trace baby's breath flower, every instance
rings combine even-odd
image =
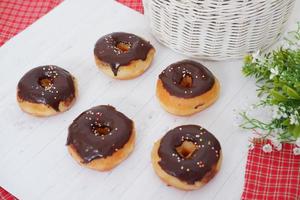
[[[261,52],[259,49],[258,51],[252,54],[252,57],[254,61],[261,61],[263,57],[261,56]]]
[[[300,148],[299,147],[295,147],[294,149],[293,147],[293,151],[294,155],[300,155]]]
[[[271,142],[275,149],[278,151],[282,150],[282,145],[280,141],[276,138],[272,138],[274,139],[271,139]]]
[[[293,114],[291,114],[289,118],[290,120],[290,124],[293,125],[299,125],[299,123],[297,115]]]
[[[262,148],[262,149],[265,153],[269,153],[272,152],[272,146],[269,144],[265,144]]]
[[[283,147],[281,142],[295,142],[297,138],[300,138],[300,100],[300,71],[297,66],[300,66],[300,23],[299,21],[297,30],[289,33],[284,38],[284,42],[281,47],[265,54],[258,51],[247,57],[243,69],[243,74],[246,76],[250,76],[255,78],[257,82],[259,102],[255,104],[255,110],[260,112],[254,116],[255,112],[247,110],[240,113],[244,120],[239,126],[245,129],[254,131],[261,137],[268,139],[276,138],[280,141],[272,141],[272,145],[264,145],[262,149],[266,152],[270,152],[274,149],[279,150]],[[299,149],[300,149],[300,139],[296,142]],[[267,111],[260,110],[257,108],[267,108]]]
[[[270,75],[270,79],[272,79],[279,74],[279,70],[277,66],[275,68],[271,68],[270,70],[271,74]]]
[[[277,119],[286,118],[289,116],[284,112],[285,110],[285,108],[284,107],[280,107],[276,105],[274,105],[272,109],[273,111],[273,119]]]

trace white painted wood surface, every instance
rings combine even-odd
[[[177,54],[156,42],[149,32],[146,21],[142,15],[123,6],[111,0],[91,0],[87,1],[73,0],[66,0],[62,4],[0,48],[0,159],[0,185],[18,197],[23,200],[42,199],[167,199],[228,199],[232,200],[239,199],[242,191],[247,150],[247,140],[250,135],[244,134],[234,124],[234,113],[233,109],[242,107],[245,103],[255,101],[255,89],[253,80],[243,78],[240,73],[242,61],[216,62],[203,61],[220,80],[222,88],[221,95],[217,103],[208,109],[191,117],[178,117],[168,114],[160,107],[155,95],[155,84],[159,73],[168,65],[185,57]],[[224,159],[221,171],[212,181],[199,190],[190,192],[181,191],[167,186],[155,175],[150,162],[150,153],[153,143],[158,139],[168,130],[178,125],[191,123],[200,124],[212,132],[220,141],[223,149]],[[118,167],[109,172],[98,172],[80,167],[69,155],[65,145],[67,134],[67,128],[74,118],[83,111],[98,104],[111,104],[135,121],[137,129],[137,136],[136,147],[132,155]],[[17,105],[15,98],[17,82],[26,71],[34,67],[46,64],[54,64],[65,68],[76,76],[79,84],[79,98],[73,108],[67,112],[50,118],[38,118],[30,116],[22,112]],[[150,69],[143,75],[133,80],[125,81],[114,80],[104,75],[96,68],[93,58],[93,48],[96,41],[100,36],[113,31],[126,31],[140,35],[150,40],[157,49],[156,57]],[[291,25],[300,19],[299,15],[295,12],[291,20]],[[300,8],[298,0],[296,7]]]

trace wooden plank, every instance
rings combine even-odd
[[[0,121],[0,167],[0,184],[21,199],[97,199],[101,198],[118,199],[225,199],[239,199],[242,191],[244,171],[247,151],[247,139],[249,135],[245,134],[234,125],[234,109],[240,108],[243,104],[255,101],[255,89],[253,81],[242,77],[241,72],[242,61],[213,62],[203,61],[220,80],[222,88],[220,99],[210,108],[200,113],[190,117],[178,117],[168,114],[160,107],[155,95],[155,86],[158,74],[169,64],[185,58],[161,45],[152,37],[143,16],[111,0],[103,0],[75,1],[66,0],[54,10],[0,48],[0,101],[0,111],[2,115]],[[192,123],[201,124],[217,136],[223,148],[224,156],[223,165],[221,171],[211,182],[201,189],[193,192],[184,192],[167,186],[161,182],[154,172],[151,165],[150,154],[153,143],[158,139],[168,130],[178,125]],[[68,154],[65,145],[67,134],[67,127],[77,115],[88,108],[100,104],[111,104],[134,120],[137,128],[137,140],[135,150],[131,156],[119,166],[110,172],[98,172],[86,169],[77,165]],[[35,118],[20,111],[15,100],[16,85],[19,79],[28,69],[45,64],[54,64],[64,67],[76,76],[79,84],[79,98],[73,108],[68,112],[49,118]],[[157,53],[150,69],[143,75],[133,80],[125,81],[113,80],[101,73],[95,66],[93,56],[93,48],[96,41],[100,36],[115,31],[124,31],[131,32],[149,39],[156,46]],[[293,24],[300,16],[294,14],[291,21]],[[295,7],[299,8],[299,1]]]

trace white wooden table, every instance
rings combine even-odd
[[[249,134],[243,133],[234,123],[234,109],[239,109],[246,103],[255,101],[255,90],[254,81],[243,77],[241,71],[242,61],[219,62],[211,62],[203,61],[220,80],[222,88],[221,95],[217,103],[208,109],[191,117],[178,117],[168,114],[160,107],[155,95],[155,84],[159,73],[168,65],[185,57],[175,53],[158,43],[151,35],[146,21],[142,15],[123,6],[111,0],[91,0],[87,1],[73,0],[66,0],[54,10],[8,42],[0,48],[0,159],[0,185],[22,200],[43,199],[144,199],[211,199],[230,200],[239,199],[242,192]],[[153,143],[168,130],[180,124],[201,124],[213,133],[220,141],[223,149],[224,157],[222,168],[218,175],[210,182],[199,190],[191,192],[185,192],[167,186],[155,175],[150,162],[150,153]],[[109,172],[98,172],[80,167],[69,155],[65,145],[67,134],[67,128],[74,118],[83,111],[98,104],[111,104],[134,120],[137,128],[137,136],[136,147],[132,155],[118,167]],[[79,83],[79,98],[73,108],[68,112],[49,118],[38,118],[30,116],[20,111],[15,99],[17,82],[26,71],[34,67],[45,64],[54,64],[65,68],[75,75]],[[124,31],[131,32],[149,39],[153,43],[157,50],[156,56],[152,66],[145,74],[133,80],[125,81],[114,80],[106,76],[95,67],[93,56],[93,48],[96,41],[100,36],[114,31]],[[300,17],[295,11],[290,24],[294,24]],[[296,10],[300,9],[300,2],[297,0]]]

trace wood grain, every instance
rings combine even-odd
[[[0,185],[21,199],[155,199],[239,199],[242,192],[248,140],[249,134],[244,133],[234,125],[235,118],[234,109],[240,109],[245,104],[256,100],[254,80],[242,78],[241,71],[242,61],[213,62],[201,61],[219,78],[221,85],[221,94],[219,99],[213,106],[198,114],[188,117],[176,117],[165,112],[160,106],[155,96],[155,86],[158,75],[167,65],[185,58],[161,45],[153,38],[142,15],[123,6],[111,0],[91,0],[87,1],[73,0],[66,0],[54,10],[8,42],[0,48],[0,152]],[[153,143],[161,137],[167,130],[179,125],[192,123],[199,124],[211,131],[221,142],[224,156],[223,165],[218,175],[209,183],[199,190],[191,192],[183,192],[167,186],[155,175],[151,165],[150,154]],[[98,104],[110,104],[134,120],[137,128],[137,138],[136,147],[132,155],[114,170],[109,172],[98,172],[80,167],[68,154],[65,144],[67,135],[67,128],[74,118],[83,111]],[[79,97],[73,108],[65,113],[49,118],[38,118],[30,116],[22,112],[17,105],[15,96],[17,82],[26,71],[34,67],[46,64],[54,64],[65,68],[76,76],[79,84]],[[114,31],[125,31],[134,33],[150,40],[156,48],[157,52],[152,67],[141,76],[133,80],[121,81],[111,79],[98,70],[93,60],[93,47],[98,37]],[[291,24],[300,19],[299,14],[294,14]],[[298,1],[296,7],[300,8]]]

